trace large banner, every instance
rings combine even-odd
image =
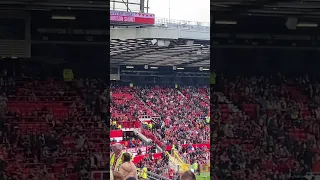
[[[119,143],[127,147],[128,146],[130,145],[130,141],[119,141],[121,142],[117,142]],[[140,140],[132,140],[133,144],[137,143],[136,142],[140,143]],[[116,142],[111,142],[110,145],[112,145],[116,143]]]
[[[134,24],[153,25],[155,22],[155,15],[153,14],[145,13],[133,12],[119,11],[115,11],[111,10],[110,13],[110,22],[113,23],[126,23],[126,24],[130,23]]]
[[[142,154],[146,154],[148,151],[150,147],[151,149],[151,146],[142,146],[144,147],[140,147],[128,148],[124,150],[124,151],[128,152],[134,155],[138,155],[137,154],[138,149],[140,149],[142,153]]]
[[[143,160],[144,157],[149,156],[151,155],[149,154],[143,154],[145,155],[135,156],[133,161],[134,163],[138,163],[139,161]],[[162,153],[157,153],[153,154],[153,157],[156,159],[162,159]]]
[[[207,149],[210,149],[210,144],[208,143],[206,144],[192,144],[192,145],[194,148],[199,147],[197,148],[207,147]],[[166,150],[168,151],[172,149],[172,148],[171,144],[170,146],[166,146]],[[188,144],[183,144],[182,147],[187,147],[190,145]]]
[[[113,139],[117,141],[122,141],[123,139],[123,131],[121,130],[111,130],[110,133],[110,139],[113,140]]]

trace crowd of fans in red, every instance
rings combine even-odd
[[[210,126],[205,120],[209,112],[209,93],[207,87],[179,87],[179,88],[155,86],[149,87],[117,87],[113,86],[111,89],[112,96],[111,103],[111,117],[112,121],[116,120],[118,124],[122,121],[136,121],[140,118],[138,116],[147,115],[151,117],[157,116],[152,120],[152,129],[146,128],[141,130],[142,134],[151,139],[165,151],[166,147],[174,144],[179,151],[183,154],[183,157],[187,162],[192,163],[199,157],[199,163],[208,163],[198,154],[209,154],[208,150],[196,149],[185,149],[180,145],[187,144],[195,144],[210,143]],[[163,160],[153,160],[147,155],[142,161],[138,163],[139,167],[147,166],[150,170],[159,174],[167,173],[169,171],[168,166],[168,158],[163,154]],[[152,164],[156,162],[156,166]],[[205,151],[207,153],[201,153]]]
[[[211,112],[213,124],[211,131],[213,140],[218,145],[212,146],[212,153],[215,157],[211,157],[215,165],[213,173],[220,179],[232,179],[236,180],[255,179],[259,179],[263,180],[267,179],[284,180],[296,175],[305,175],[306,172],[319,171],[319,146],[320,142],[319,135],[319,112],[320,88],[318,83],[311,81],[308,76],[301,77],[294,79],[288,79],[280,74],[272,77],[238,77],[234,80],[230,80],[220,77],[219,82],[212,90],[211,96],[213,101],[213,112]]]
[[[108,139],[108,134],[105,122],[102,118],[101,113],[104,109],[100,109],[100,105],[105,105],[107,99],[98,84],[102,84],[97,80],[79,80],[72,84],[68,84],[60,80],[51,79],[47,80],[37,80],[25,78],[9,78],[3,75],[0,81],[0,90],[2,93],[0,97],[0,160],[0,179],[8,180],[15,179],[32,179],[55,180],[66,179],[75,180],[81,177],[85,179],[90,179],[90,171],[97,169],[107,169],[109,153],[109,145],[105,143]]]

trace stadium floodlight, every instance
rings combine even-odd
[[[158,42],[157,39],[152,39],[154,40],[151,40],[152,45],[154,45]]]
[[[51,19],[58,20],[74,20],[77,18],[74,16],[66,16],[56,15],[52,15]]]
[[[133,69],[135,67],[133,66],[126,66],[127,69]]]
[[[235,21],[215,21],[215,24],[226,25],[235,25],[238,23]]]
[[[158,69],[158,67],[150,67],[150,69]]]
[[[178,68],[175,68],[179,70],[184,70],[184,68],[180,68],[182,67]]]

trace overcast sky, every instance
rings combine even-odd
[[[170,3],[170,17],[171,19],[180,20],[184,20],[202,22],[210,22],[210,0],[149,0],[149,8],[150,6],[149,13],[154,13],[156,17],[163,18],[169,18],[169,1]],[[115,10],[119,10],[124,11],[126,10],[126,6],[122,3],[115,3],[116,5],[115,6]],[[140,11],[139,10],[139,6],[135,5],[129,5],[131,11],[136,12]],[[141,0],[129,0],[129,2],[132,2],[137,3]],[[110,9],[113,9],[113,5],[114,3],[110,2]]]
[[[153,13],[158,17],[169,18],[169,1],[170,3],[170,18],[172,19],[183,20],[193,21],[204,22],[210,22],[210,0],[149,0],[149,13]]]

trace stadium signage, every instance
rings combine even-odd
[[[136,155],[136,154],[139,148],[143,154],[147,153],[148,149],[152,147],[150,146],[142,146],[144,147],[140,147],[136,148],[138,147],[132,148],[128,148],[124,150],[127,152],[129,152]]]
[[[144,13],[135,12],[117,11],[110,11],[110,22],[113,23],[130,23],[148,25],[153,25],[155,22],[155,16],[154,14]]]

